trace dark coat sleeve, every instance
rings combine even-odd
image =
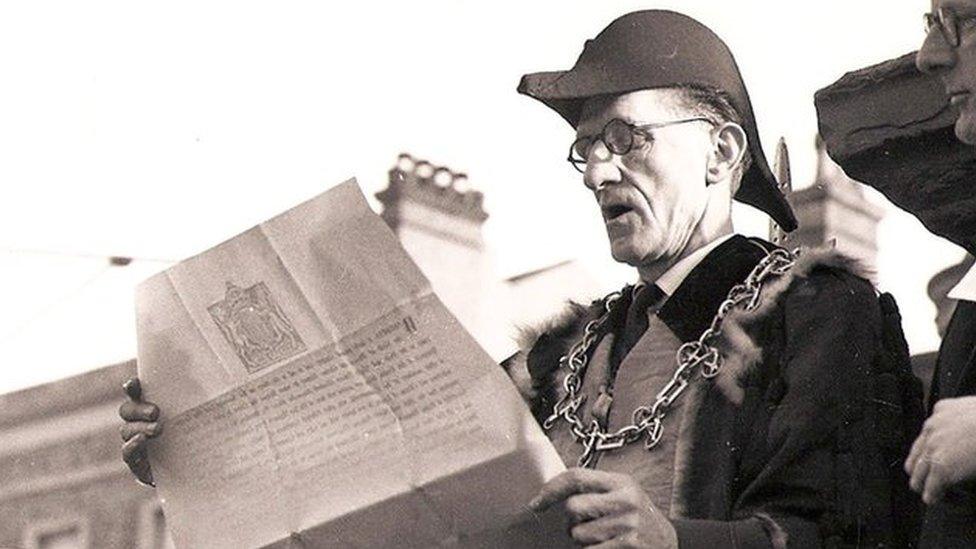
[[[731,521],[697,520],[674,520],[681,548],[752,547],[798,547],[845,546],[847,539],[858,538],[867,529],[877,528],[882,535],[890,506],[889,481],[870,430],[875,418],[867,411],[872,397],[872,368],[881,347],[881,317],[877,297],[869,283],[848,273],[822,268],[803,278],[797,278],[781,298],[778,312],[754,327],[754,338],[764,343],[762,363],[745,382],[745,398],[740,408],[735,445],[741,447],[736,468]]]

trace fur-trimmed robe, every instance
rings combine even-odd
[[[697,376],[682,396],[692,425],[676,448],[672,518],[681,547],[845,547],[902,546],[913,533],[897,522],[911,523],[917,510],[914,502],[901,502],[905,492],[901,463],[890,463],[891,449],[906,453],[914,427],[903,426],[903,385],[890,364],[908,359],[894,301],[880,300],[869,282],[854,274],[857,266],[834,251],[817,250],[804,252],[789,273],[764,285],[761,305],[752,312],[735,312],[725,320],[719,346],[724,359],[720,375],[711,381]],[[740,283],[774,245],[736,235],[715,249],[692,271],[657,314],[682,342],[698,338],[733,285]],[[525,333],[524,350],[504,364],[540,421],[550,413],[562,390],[559,360],[581,337],[584,325],[604,312],[602,300],[587,307],[575,304],[539,330]],[[625,292],[605,323],[608,331],[621,330],[630,292]],[[892,507],[904,507],[904,516],[892,515]],[[900,356],[890,356],[894,347]]]

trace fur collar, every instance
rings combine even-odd
[[[765,284],[760,305],[752,311],[735,310],[727,316],[717,344],[723,358],[722,370],[714,382],[729,400],[736,403],[741,401],[743,392],[739,382],[760,360],[762,348],[750,329],[769,316],[794,282],[807,278],[818,269],[839,270],[869,279],[869,274],[858,262],[833,249],[823,247],[803,251],[792,269],[786,274]],[[692,271],[658,314],[682,341],[697,339],[711,321],[716,310],[732,286],[741,282],[773,245],[759,240],[736,236],[714,250]],[[572,302],[563,312],[538,327],[522,330],[519,343],[522,351],[505,364],[507,371],[538,417],[543,415],[563,390],[554,383],[560,359],[582,336],[585,323],[600,316],[604,310],[604,300],[599,300],[587,307]],[[621,303],[616,309],[625,311],[628,303]]]

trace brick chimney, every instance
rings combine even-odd
[[[485,346],[496,336],[488,323],[491,316],[489,297],[494,286],[491,261],[486,251],[481,228],[488,215],[483,208],[483,194],[469,188],[466,175],[403,153],[390,171],[388,187],[374,195],[383,205],[382,217],[393,230],[408,253],[431,282],[432,287],[444,303],[469,331]]]

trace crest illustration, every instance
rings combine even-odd
[[[306,351],[306,346],[284,313],[274,300],[265,283],[259,282],[245,289],[239,287],[228,281],[224,299],[209,306],[208,311],[229,344],[233,346],[238,356],[244,364],[249,373],[254,373],[268,366]]]

